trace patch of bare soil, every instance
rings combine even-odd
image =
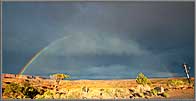
[[[168,98],[175,99],[193,99],[194,97],[194,89],[190,88],[191,89],[183,89],[185,90],[181,89],[175,89],[168,91],[168,94],[171,96]]]

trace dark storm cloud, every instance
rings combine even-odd
[[[4,60],[3,67],[4,67],[3,72],[10,72],[14,66],[19,67],[23,67],[25,64],[36,52],[45,47],[49,47],[47,51],[43,52],[26,72],[32,74],[40,72],[48,72],[46,74],[52,72],[58,72],[59,70],[63,70],[73,74],[75,79],[79,75],[85,78],[95,75],[94,79],[97,78],[105,79],[112,78],[122,78],[135,77],[138,72],[143,72],[150,76],[160,76],[161,73],[163,77],[170,76],[183,76],[181,65],[184,62],[189,63],[193,68],[194,64],[194,3],[188,2],[130,2],[73,2],[61,3],[55,2],[57,3],[4,3],[3,8],[3,52],[7,54],[3,55]],[[64,37],[69,37],[68,39],[52,44],[61,39]],[[67,66],[73,68],[64,68]],[[121,72],[116,75],[117,71]],[[14,68],[18,71],[18,68]],[[36,70],[42,68],[38,71]]]
[[[30,51],[34,50],[38,47],[40,48],[44,47],[49,43],[63,36],[62,27],[67,21],[70,17],[74,16],[74,13],[78,11],[76,9],[69,4],[67,6],[66,2],[63,6],[60,2],[56,5],[53,3],[4,3],[3,6],[3,23],[4,25],[3,30],[4,28],[3,33],[10,33],[8,34],[4,34],[3,36],[5,40],[4,47],[11,46],[8,48],[4,48],[2,49],[6,49],[18,51],[23,51],[23,52],[28,50]],[[24,47],[27,49],[18,48],[16,47],[19,46]],[[37,43],[41,43],[42,44],[37,44]]]

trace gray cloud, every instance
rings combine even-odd
[[[72,34],[72,35],[62,39],[58,40],[49,46],[45,54],[52,55],[68,56],[81,55],[124,55],[142,55],[146,53],[147,53],[147,51],[142,49],[136,42],[130,39],[128,40],[124,40],[117,36],[110,34],[104,34],[90,33],[92,34],[84,33],[81,33],[77,34]]]

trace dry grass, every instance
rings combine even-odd
[[[66,98],[79,98],[84,99],[80,96],[83,95],[85,95],[82,90],[83,87],[87,87],[89,90],[88,94],[85,96],[89,97],[90,94],[91,98],[92,99],[101,99],[105,97],[106,98],[114,99],[115,98],[110,96],[120,96],[120,97],[125,99],[129,98],[129,89],[132,88],[136,87],[138,85],[135,80],[136,79],[129,79],[127,80],[62,80],[59,85],[58,87],[59,91],[69,91],[67,94]],[[3,83],[2,85],[3,89],[7,84],[5,83],[14,82],[19,83],[23,83],[26,81],[28,81],[32,86],[45,88],[48,89],[52,89],[54,88],[55,80],[45,79],[40,80],[34,79],[30,79],[12,78],[4,78],[2,79]],[[167,92],[169,96],[168,98],[194,98],[194,90],[192,87],[191,89],[185,90],[181,89],[171,90],[167,91]],[[152,78],[150,79],[152,83],[151,87],[161,86],[165,88],[168,88],[167,83],[170,80],[185,80],[185,78]],[[60,95],[56,96],[59,97]],[[191,79],[194,80],[194,78]],[[122,93],[123,91],[123,95]],[[100,96],[101,94],[101,98]]]

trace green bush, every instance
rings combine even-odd
[[[44,96],[39,94],[38,93],[35,97],[35,99],[44,99]]]
[[[167,98],[168,97],[169,97],[168,93],[164,92],[162,95],[162,96]]]
[[[138,84],[147,85],[151,85],[151,81],[149,80],[148,79],[143,73],[139,73],[136,79],[136,81]]]
[[[106,89],[105,92],[106,93],[111,96],[113,96],[112,90],[108,89]]]
[[[38,93],[38,92],[35,88],[31,87],[24,87],[23,93],[25,96],[25,98],[29,98],[33,99]]]
[[[186,84],[181,80],[168,80],[167,85],[170,86],[176,87],[182,85]]]
[[[15,98],[20,99],[25,98],[29,98],[33,99],[39,92],[34,87],[30,86],[30,84],[25,82],[23,85],[20,85],[16,83],[11,83],[6,86],[4,91],[3,94],[4,95],[10,98],[17,99]]]
[[[15,83],[11,83],[7,85],[6,86],[4,90],[3,95],[8,97],[11,98],[15,99],[19,96],[23,96],[22,97],[24,96],[22,92],[22,89],[19,84]]]
[[[46,90],[47,89],[44,89],[40,87],[36,88],[40,95],[43,95]]]
[[[39,95],[39,94],[34,98],[36,99],[54,99],[55,92],[52,91],[52,90],[48,90],[44,92],[43,95]]]
[[[80,92],[76,91],[73,91],[67,94],[67,99],[76,99],[80,98],[81,95]]]
[[[194,81],[190,79],[190,83],[188,79],[182,79],[182,81],[183,81],[185,85],[193,85],[194,83]]]
[[[151,94],[157,96],[158,92],[156,89],[152,89],[151,92]]]

